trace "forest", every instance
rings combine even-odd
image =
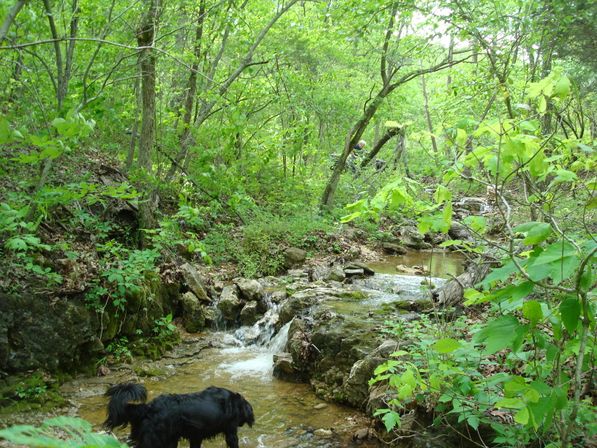
[[[597,173],[594,137],[597,132],[597,7],[589,0],[40,0],[0,0],[0,447],[127,447],[190,446],[339,448],[344,447],[597,447],[596,293]],[[181,430],[156,445],[127,439],[128,430],[105,431],[106,405],[120,400],[117,384],[129,382],[130,406],[153,410],[159,394],[191,394],[212,385],[238,392],[246,403],[225,438],[204,432],[205,444]],[[140,431],[157,434],[160,421]],[[231,416],[214,414],[218,426]],[[192,428],[208,425],[202,414]]]

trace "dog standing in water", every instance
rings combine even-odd
[[[134,383],[126,383],[111,386],[105,394],[111,398],[108,405],[108,415],[104,425],[111,430],[131,424],[130,438],[136,448],[176,448],[180,439],[190,440],[190,448],[200,448],[203,440],[212,438],[223,433],[228,448],[239,448],[237,430],[245,424],[252,426],[255,420],[252,406],[239,394],[226,389],[212,386],[198,393],[162,395],[147,403],[147,391],[143,385]]]

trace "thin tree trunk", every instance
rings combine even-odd
[[[424,106],[425,114],[428,130],[430,134],[431,141],[434,153],[438,155],[438,148],[434,132],[429,106],[428,92],[427,92],[425,76],[421,76],[422,90],[423,95],[424,99]],[[452,59],[451,55],[452,51],[451,51],[448,59]]]
[[[201,0],[199,8],[199,15],[196,30],[194,52],[194,58],[189,77],[188,85],[184,104],[183,127],[183,131],[179,140],[181,145],[185,142],[189,135],[190,130],[190,126],[197,88],[197,75],[199,68],[203,31],[204,27],[205,9],[205,0]]]
[[[63,102],[65,96],[64,75],[64,70],[62,56],[62,52],[60,46],[59,37],[50,4],[48,0],[43,0],[44,4],[45,12],[47,16],[52,37],[54,40],[54,44],[56,67],[56,76],[57,80],[56,91],[57,109],[59,112],[62,108]]]
[[[135,81],[135,85],[134,89],[136,101],[136,106],[134,118],[133,126],[129,148],[125,165],[125,171],[129,171],[133,164],[134,160],[135,152],[139,138],[139,114],[142,109],[142,99],[140,86],[141,82],[141,76],[138,76]]]
[[[78,0],[73,0],[72,7],[72,14],[70,24],[70,39],[67,44],[63,86],[65,98],[68,93],[68,87],[72,72],[74,50],[78,31],[79,13],[79,7]]]

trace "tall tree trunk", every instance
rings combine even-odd
[[[150,177],[152,170],[152,153],[155,140],[156,90],[156,56],[154,48],[153,49],[160,6],[160,0],[151,0],[137,33],[137,40],[138,46],[143,48],[139,55],[139,61],[141,76],[142,120],[141,132],[139,141],[138,162],[140,168]],[[147,183],[144,187],[144,195],[139,208],[141,229],[149,229],[155,227],[154,207],[155,197],[152,187]]]

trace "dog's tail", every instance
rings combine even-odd
[[[130,423],[140,420],[141,416],[145,413],[148,407],[145,403],[147,396],[147,390],[143,385],[134,383],[125,383],[115,385],[109,388],[105,394],[111,398],[108,404],[108,416],[103,426],[111,430],[117,427],[123,427]],[[136,404],[130,402],[141,402]]]

